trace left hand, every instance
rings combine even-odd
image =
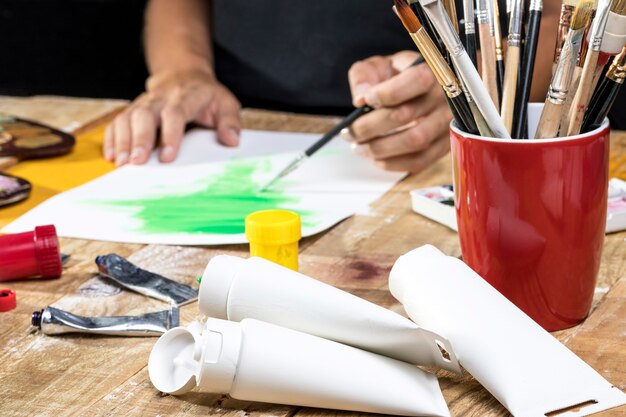
[[[418,56],[417,52],[403,51],[389,56],[376,56],[354,63],[348,74],[353,98],[353,104],[358,107],[367,104],[375,109],[354,122],[350,128],[342,133],[342,137],[351,142],[356,153],[371,159],[376,165],[386,170],[397,171],[420,172],[449,151],[449,126],[452,116],[443,92],[433,74],[425,63],[410,67]]]

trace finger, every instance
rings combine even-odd
[[[371,86],[375,85],[386,79],[390,78],[394,73],[394,69],[392,65],[392,61],[388,58],[380,56],[375,56],[364,60],[355,62],[348,71],[348,79],[353,99],[353,103],[355,107],[359,107],[365,104],[363,96],[364,92],[368,90]]]
[[[161,112],[161,148],[159,158],[160,162],[171,162],[175,160],[178,154],[185,130],[185,126],[188,121],[181,106],[177,104],[169,104],[165,106]]]
[[[426,94],[434,88],[436,88],[436,79],[428,66],[424,64],[414,65],[388,79],[383,81],[369,89],[364,95],[364,99],[366,103],[373,107],[392,107],[419,96]]]
[[[240,105],[238,101],[229,94],[229,95],[223,97],[218,104],[216,115],[217,129],[217,136],[219,141],[226,146],[239,146],[239,136],[241,127],[240,114]]]
[[[427,149],[420,152],[375,161],[375,164],[381,168],[388,171],[395,171],[416,173],[425,169],[448,152],[450,145],[449,135],[447,134],[436,139]]]
[[[125,111],[115,119],[113,125],[113,129],[115,148],[115,164],[118,166],[122,166],[128,162],[130,154],[131,133],[130,120],[130,111]]]
[[[387,136],[375,139],[364,144],[358,144],[354,149],[355,153],[362,155],[375,160],[380,160],[422,151],[428,148],[435,139],[448,134],[449,124],[452,116],[444,109],[439,111],[435,111],[419,119],[415,125],[409,128]]]
[[[110,162],[114,162],[115,157],[114,136],[113,131],[113,122],[106,127],[103,144],[103,153],[104,159]]]
[[[445,105],[440,91],[434,90],[429,94],[421,96],[393,108],[386,108],[378,109],[369,113],[355,121],[352,125],[350,131],[352,137],[356,143],[364,143],[376,138],[387,135],[391,131],[407,124],[415,120],[419,117],[429,114],[435,110],[438,106]]]
[[[156,133],[158,120],[154,113],[147,107],[138,107],[131,111],[130,120],[130,124],[132,136],[130,160],[131,164],[143,164],[148,160],[151,150],[153,149],[156,138]]]

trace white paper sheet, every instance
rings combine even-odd
[[[383,172],[366,159],[353,155],[348,144],[336,139],[316,154],[269,192],[259,194],[257,190],[289,163],[297,154],[321,136],[312,134],[251,131],[242,131],[240,147],[228,148],[218,144],[212,131],[196,130],[187,134],[177,161],[171,164],[158,164],[155,154],[146,166],[125,166],[81,186],[51,198],[4,228],[4,233],[14,233],[33,229],[36,225],[55,224],[59,236],[120,242],[192,245],[204,245],[246,243],[242,222],[246,214],[261,209],[281,208],[296,211],[302,216],[303,237],[318,233],[371,204],[401,178],[404,174]]]

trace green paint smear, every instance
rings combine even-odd
[[[137,211],[132,215],[142,223],[140,230],[146,233],[235,234],[245,233],[245,217],[254,211],[273,209],[285,209],[297,212],[301,217],[303,226],[314,227],[318,222],[311,212],[295,209],[300,201],[299,197],[286,195],[283,189],[275,187],[260,194],[259,190],[263,184],[253,180],[253,176],[259,172],[268,172],[271,168],[271,160],[261,158],[232,161],[226,164],[223,173],[201,180],[207,186],[203,186],[197,191],[181,193],[180,189],[159,188],[159,195],[131,200],[105,201],[91,202],[102,206],[131,208]]]

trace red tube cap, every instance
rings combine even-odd
[[[16,308],[16,295],[15,291],[8,289],[0,289],[0,312],[6,312],[12,310]]]
[[[0,281],[32,277],[55,278],[61,276],[62,270],[58,239],[54,225],[37,226],[34,231],[22,233],[0,236]]]

